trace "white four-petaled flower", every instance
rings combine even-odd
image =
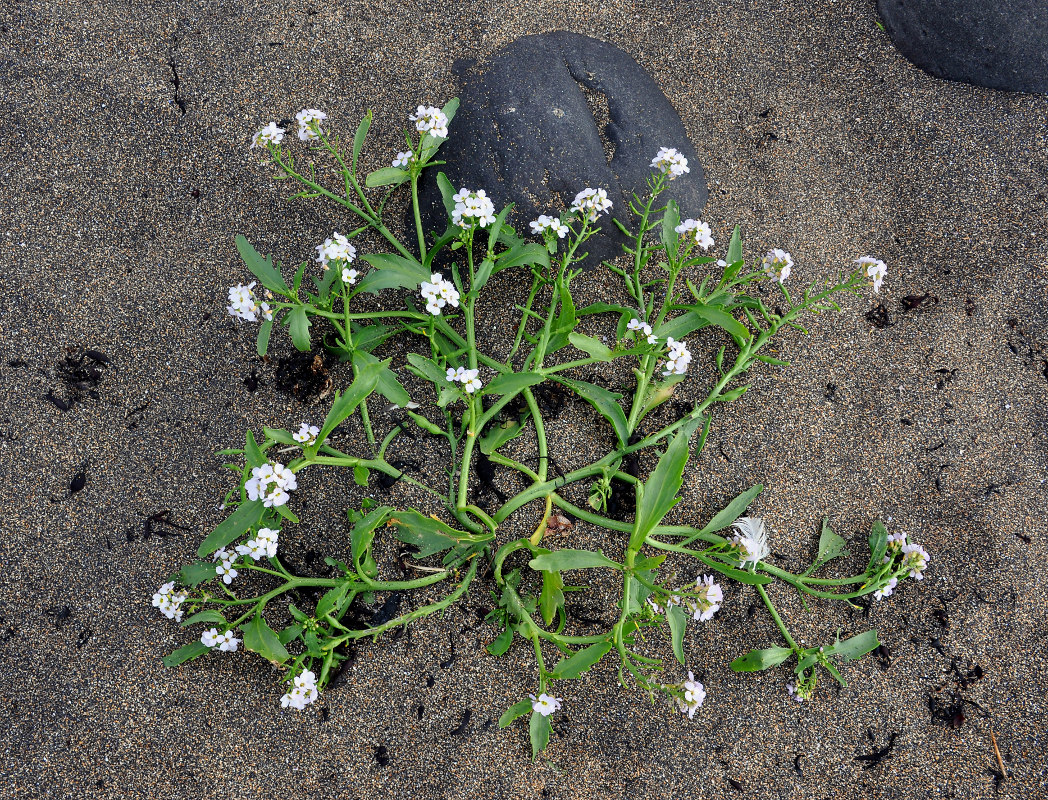
[[[449,121],[446,115],[437,107],[419,105],[415,114],[410,115],[409,119],[415,122],[415,126],[418,131],[426,133],[436,138],[447,138]]]
[[[571,207],[571,211],[577,213],[587,222],[594,222],[603,213],[609,210],[612,206],[612,202],[608,198],[607,191],[602,188],[586,188],[579,192],[576,196]]]
[[[538,235],[543,235],[548,231],[553,233],[560,238],[564,238],[569,231],[568,226],[562,223],[559,218],[547,215],[540,215],[537,219],[530,222],[531,232]]]
[[[317,140],[323,132],[320,126],[321,122],[327,119],[326,113],[316,109],[304,109],[296,114],[295,118],[298,123],[298,135],[301,141],[306,141]]]
[[[855,263],[862,269],[866,270],[866,274],[872,281],[872,285],[875,293],[878,293],[887,271],[886,263],[871,256],[864,256],[857,259]]]
[[[278,127],[276,122],[272,122],[254,134],[252,141],[251,148],[261,147],[265,147],[271,144],[279,145],[283,139],[285,129]]]
[[[391,166],[395,168],[400,168],[404,169],[407,168],[414,158],[413,152],[409,150],[410,151],[398,152],[396,157],[392,162]]]
[[[712,575],[706,575],[696,579],[696,591],[697,597],[685,597],[685,602],[694,619],[700,621],[709,621],[721,607],[723,600],[723,591],[721,585],[715,582]]]
[[[311,446],[316,443],[317,436],[319,435],[320,430],[316,425],[311,425],[306,422],[302,422],[298,432],[292,434],[292,438],[301,444]]]
[[[262,499],[265,507],[273,507],[283,505],[288,501],[290,491],[297,489],[297,479],[293,472],[283,465],[276,462],[270,462],[252,469],[252,477],[244,484],[249,500],[255,500]]]
[[[651,326],[647,323],[638,318],[632,318],[627,324],[627,329],[631,331],[642,333],[646,338],[648,344],[656,344],[657,338],[653,333]]]
[[[227,308],[228,313],[237,318],[252,322],[257,321],[260,316],[266,320],[273,320],[273,313],[267,303],[259,301],[253,291],[256,281],[246,285],[239,284],[230,288],[228,294],[229,304]]]
[[[878,600],[880,600],[891,595],[898,584],[898,579],[893,576],[885,586],[874,592],[874,597]]]
[[[462,187],[453,197],[455,204],[452,214],[452,223],[466,229],[478,226],[482,228],[494,223],[496,218],[494,204],[483,189],[473,191]]]
[[[692,357],[690,352],[684,343],[673,339],[672,337],[667,337],[667,361],[664,367],[663,376],[668,377],[672,375],[681,375],[686,373]]]
[[[792,270],[793,262],[789,253],[783,250],[777,248],[768,252],[762,259],[762,268],[770,280],[774,283],[783,283],[789,276]]]
[[[674,698],[680,711],[688,714],[689,720],[693,718],[696,711],[702,706],[706,696],[706,692],[702,683],[695,680],[693,673],[689,670],[688,679],[677,685],[669,688],[673,689]]]
[[[281,697],[281,706],[285,708],[290,707],[300,711],[318,698],[319,694],[316,685],[316,676],[311,670],[305,670],[293,679],[293,686],[290,691]]]
[[[532,701],[532,707],[533,711],[538,713],[545,717],[549,716],[562,708],[562,699],[551,696],[541,692],[538,697],[529,694],[529,697]]]
[[[903,556],[901,565],[904,570],[908,571],[909,577],[919,580],[923,580],[923,573],[927,567],[927,563],[930,558],[928,553],[922,546],[915,544],[904,544],[901,549]]]
[[[212,628],[201,635],[201,642],[206,646],[213,649],[217,647],[220,651],[227,652],[236,652],[240,640],[236,639],[232,631],[227,631],[220,634],[216,628]]]
[[[698,246],[705,250],[714,244],[714,240],[712,236],[710,227],[707,223],[690,218],[683,221],[680,225],[676,226],[675,231],[685,237],[688,242]]]
[[[171,581],[164,584],[152,597],[152,605],[158,608],[165,617],[181,623],[183,612],[180,607],[188,597],[187,593],[183,590],[175,591],[175,583]]]
[[[447,304],[457,308],[459,302],[459,294],[453,283],[443,279],[441,273],[432,273],[430,282],[422,282],[420,288],[421,295],[426,302],[426,310],[436,317]]]
[[[650,165],[654,169],[656,169],[669,177],[670,180],[689,172],[688,160],[674,148],[661,147]]]
[[[329,267],[331,262],[342,262],[346,264],[351,263],[356,258],[356,248],[352,245],[347,237],[336,231],[320,245],[316,245],[317,256],[316,261],[322,265],[325,272]]]

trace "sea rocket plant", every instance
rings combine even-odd
[[[665,697],[690,718],[700,713],[708,693],[690,670],[680,683],[662,683],[664,667],[644,629],[665,633],[674,657],[685,670],[694,656],[685,634],[689,624],[710,624],[722,607],[755,593],[773,620],[785,645],[752,650],[729,663],[734,671],[761,671],[789,662],[794,678],[786,690],[797,700],[812,700],[822,673],[844,684],[843,665],[878,647],[873,629],[810,648],[795,640],[764,587],[777,580],[807,596],[847,602],[871,594],[880,601],[897,594],[905,577],[921,580],[930,560],[926,549],[874,522],[867,566],[852,577],[816,577],[827,564],[846,555],[845,541],[824,522],[814,563],[800,574],[776,566],[764,520],[747,512],[764,487],[753,485],[702,524],[685,519],[669,522],[692,457],[702,450],[719,408],[746,396],[750,371],[784,368],[767,347],[809,315],[839,310],[835,295],[880,289],[888,268],[870,255],[857,259],[854,271],[789,291],[793,260],[783,249],[747,261],[737,227],[720,258],[704,255],[714,244],[712,225],[683,215],[663,194],[669,182],[688,171],[687,160],[672,147],[658,149],[644,195],[634,194],[617,225],[629,238],[622,256],[585,275],[579,264],[612,203],[603,187],[584,187],[570,204],[530,221],[530,241],[516,234],[510,209],[497,210],[484,187],[456,189],[441,173],[436,179],[448,217],[437,230],[425,231],[417,197],[419,176],[433,165],[458,105],[454,100],[442,109],[421,104],[411,116],[406,149],[365,177],[357,169],[372,119],[369,113],[349,143],[324,131],[325,112],[309,108],[296,115],[299,143],[284,146],[283,131],[272,122],[253,136],[251,146],[264,149],[278,178],[301,185],[300,197],[333,200],[353,219],[292,274],[238,236],[237,247],[256,281],[230,288],[228,311],[235,318],[258,323],[257,352],[264,357],[274,329],[286,328],[296,349],[326,348],[352,375],[320,424],[246,433],[243,449],[228,449],[240,478],[225,499],[228,517],[201,542],[197,558],[153,594],[153,605],[168,619],[206,626],[202,635],[164,659],[171,666],[214,651],[257,653],[285,671],[281,707],[302,711],[315,701],[347,659],[347,647],[447,609],[478,586],[495,597],[489,652],[499,656],[518,643],[535,654],[537,687],[501,715],[502,728],[527,715],[533,756],[549,745],[552,717],[563,705],[552,684],[576,678],[607,657],[617,662],[619,681]],[[355,486],[343,559],[327,558],[323,577],[295,575],[281,562],[280,533],[314,507],[292,500],[300,471],[341,469],[353,478],[330,485]],[[551,391],[570,394],[602,419],[605,454],[589,462],[593,442],[567,442],[570,456],[558,462],[558,438],[547,433],[545,396]],[[586,570],[600,570],[618,582],[612,620],[600,630],[579,624],[565,598],[568,588],[589,586]],[[378,505],[365,494],[378,474],[388,488],[399,481],[429,503],[421,510]],[[383,214],[391,191],[409,188],[414,229],[408,243],[388,227]],[[499,302],[522,283],[514,328],[484,318],[489,297]],[[350,612],[362,602],[380,601],[394,591],[405,601],[388,621]],[[419,447],[418,462],[447,460],[442,469],[409,470],[389,456],[390,447]],[[604,552],[587,549],[575,525],[606,531]],[[600,303],[577,303],[579,283],[600,281]],[[347,437],[331,438],[335,429],[360,431],[362,445],[345,453]],[[338,180],[308,160],[314,155],[332,160]],[[711,343],[715,352],[693,360],[692,349]],[[644,453],[655,466],[647,475],[638,470]],[[379,537],[396,541],[395,547],[375,547]],[[417,378],[408,392],[401,369]],[[725,592],[724,581],[741,583],[740,591]],[[379,310],[367,298],[383,293]],[[397,552],[391,564],[379,554]]]

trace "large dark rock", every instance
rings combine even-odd
[[[888,33],[895,46],[909,60],[934,76],[990,88],[1021,92],[1048,93],[1048,0],[878,0],[878,7]]]
[[[522,235],[530,233],[527,223],[542,213],[556,215],[569,207],[577,192],[587,187],[604,187],[613,203],[612,214],[631,228],[635,219],[627,208],[633,191],[643,196],[652,160],[661,146],[677,148],[688,159],[691,172],[673,181],[665,196],[676,199],[684,216],[699,217],[708,195],[705,177],[680,118],[655,81],[625,52],[610,44],[581,35],[559,32],[522,37],[504,48],[485,64],[459,64],[456,69],[463,78],[460,108],[451,125],[449,141],[442,147],[443,169],[456,188],[485,189],[499,210],[510,201],[516,204],[510,220]],[[621,253],[622,237],[607,215],[601,219],[602,233],[588,241],[589,265]],[[422,189],[422,208],[430,210],[429,229],[443,229],[443,209],[433,170],[429,170]]]

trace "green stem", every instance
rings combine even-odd
[[[418,173],[413,169],[411,179],[411,184],[412,204],[419,249],[419,259],[424,263],[426,259],[427,251],[422,223],[420,213],[418,193]]]
[[[755,587],[762,600],[769,611],[786,642],[795,654],[799,654],[801,650],[789,632],[771,601],[762,585],[757,584]]]
[[[477,436],[476,423],[476,399],[470,395],[468,402],[469,421],[467,431],[463,457],[461,463],[457,497],[457,508],[462,511],[467,505],[468,482],[472,455],[475,445]]]

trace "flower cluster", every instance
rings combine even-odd
[[[175,583],[171,581],[164,584],[153,596],[152,605],[158,608],[164,616],[177,622],[181,622],[183,614],[181,607],[189,595],[183,590],[175,591]]]
[[[254,539],[247,540],[244,544],[238,545],[236,549],[237,553],[243,556],[247,556],[257,561],[266,558],[276,558],[279,539],[279,530],[267,528],[261,528],[256,534]]]
[[[797,683],[792,683],[787,686],[788,694],[797,702],[810,701],[814,693],[814,686],[799,680]]]
[[[741,565],[751,561],[754,565],[770,554],[767,530],[762,518],[748,517],[740,517],[732,526],[736,532],[733,538],[733,543],[740,550],[737,557]]]
[[[304,109],[296,114],[295,118],[298,123],[298,136],[300,140],[305,141],[318,140],[323,133],[319,123],[327,119],[326,113],[316,109]]]
[[[667,340],[667,361],[664,367],[663,376],[666,377],[673,375],[682,375],[686,373],[692,357],[690,352],[684,343],[680,341],[675,341],[671,336]]]
[[[228,293],[229,303],[227,310],[229,314],[237,318],[252,322],[257,321],[260,315],[267,320],[273,320],[273,313],[268,303],[260,302],[253,291],[256,281],[246,285],[238,285],[230,288]]]
[[[277,126],[277,122],[272,122],[253,135],[251,148],[262,147],[268,147],[269,144],[278,145],[282,142],[286,130]]]
[[[317,699],[319,695],[316,685],[316,676],[311,670],[305,670],[294,678],[292,689],[281,697],[281,707],[286,708],[290,707],[298,710],[302,710]]]
[[[556,698],[541,692],[538,697],[529,694],[529,697],[532,701],[532,710],[547,718],[562,707],[562,698]]]
[[[409,119],[415,122],[416,130],[437,138],[447,138],[449,121],[446,115],[437,107],[419,105],[415,114],[410,115]]]
[[[298,432],[292,434],[292,437],[295,441],[307,446],[311,446],[315,444],[320,431],[319,427],[310,425],[306,422],[302,422]]]
[[[652,345],[656,344],[657,338],[654,334],[651,326],[647,323],[638,318],[632,318],[627,325],[627,329],[631,331],[640,332],[645,336],[648,343]]]
[[[477,391],[483,386],[479,378],[479,369],[466,369],[461,366],[457,368],[447,367],[446,378],[448,382],[458,382],[463,384],[463,388],[467,393],[471,394]]]
[[[494,204],[483,189],[473,191],[463,188],[452,197],[455,203],[452,215],[452,223],[463,228],[470,228],[475,226],[484,227],[495,222],[496,218]]]
[[[546,215],[540,215],[537,219],[530,222],[531,232],[538,235],[543,235],[548,231],[555,233],[560,238],[564,238],[569,231],[568,226],[562,223],[559,218]]]
[[[216,627],[204,632],[201,636],[201,643],[208,647],[213,649],[217,647],[221,652],[233,652],[237,651],[240,640],[234,638],[233,631],[227,631],[223,633],[219,633]]]
[[[721,585],[715,582],[712,575],[706,575],[696,579],[696,597],[684,597],[684,604],[691,613],[693,619],[704,622],[711,620],[720,608],[723,601],[723,591]]]
[[[674,148],[661,147],[649,166],[668,176],[670,180],[690,172],[687,159]]]
[[[695,680],[694,674],[689,670],[687,679],[679,684],[663,686],[674,698],[680,711],[688,714],[689,720],[693,718],[696,711],[702,706],[706,696],[706,692],[702,683]]]
[[[352,245],[347,237],[336,231],[320,245],[316,245],[317,256],[316,261],[322,265],[325,271],[330,267],[330,261],[352,263],[356,257],[356,248]]]
[[[231,584],[232,580],[238,576],[238,572],[235,568],[235,563],[237,556],[235,553],[229,553],[225,548],[221,548],[213,554],[213,560],[217,563],[216,570],[216,574],[222,578],[223,582],[227,585]]]
[[[264,506],[269,507],[281,506],[287,503],[290,491],[297,489],[297,481],[293,472],[282,464],[275,462],[269,462],[261,466],[252,469],[252,476],[245,484],[245,489],[250,500],[264,499]]]
[[[706,250],[715,243],[712,236],[710,226],[702,221],[688,218],[679,225],[675,227],[675,232],[685,237],[685,240]]]
[[[447,305],[458,307],[460,295],[452,282],[443,279],[441,273],[432,273],[430,282],[422,282],[420,288],[422,297],[426,302],[426,310],[434,316],[440,315],[442,309]]]
[[[577,194],[571,207],[571,211],[579,214],[586,222],[595,222],[601,214],[611,209],[612,203],[608,198],[606,190],[602,188],[595,189],[587,188]]]
[[[774,283],[783,283],[789,276],[792,270],[793,262],[789,253],[783,250],[776,248],[767,253],[762,260],[762,268],[770,280]]]
[[[870,256],[864,256],[857,259],[855,263],[862,269],[865,269],[867,276],[871,278],[874,291],[878,294],[887,271],[887,266],[884,262]]]
[[[392,167],[397,168],[406,169],[415,158],[413,151],[409,150],[410,151],[399,152],[391,164]]]
[[[906,543],[901,549],[903,556],[901,564],[903,570],[908,572],[909,577],[919,580],[923,580],[923,573],[927,567],[927,563],[930,557],[927,551],[920,545]]]
[[[898,578],[892,577],[887,584],[880,589],[874,592],[873,595],[875,599],[880,600],[891,595],[898,584]]]

